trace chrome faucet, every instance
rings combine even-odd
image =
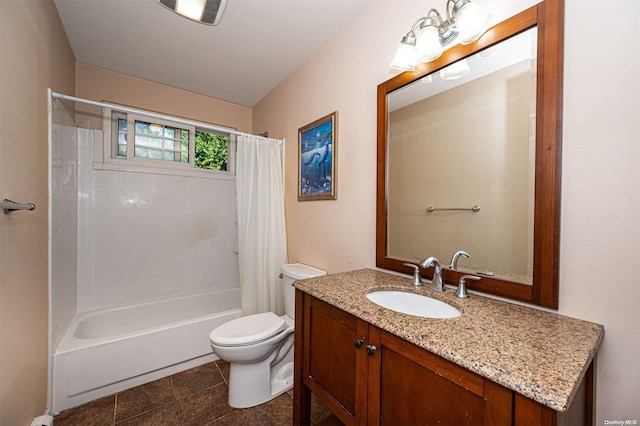
[[[433,266],[434,268],[434,272],[432,280],[430,285],[430,289],[439,292],[444,292],[444,283],[442,277],[442,268],[440,263],[438,259],[434,257],[430,257],[422,262],[421,267],[426,268]]]
[[[470,256],[467,252],[463,251],[457,251],[453,256],[450,263],[449,268],[452,270],[457,270],[457,264],[459,257],[470,258]]]
[[[421,279],[421,275],[419,266],[409,263],[403,263],[403,265],[414,268],[414,271],[412,283],[415,286],[422,286],[423,284]]]

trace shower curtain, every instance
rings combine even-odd
[[[272,311],[279,315],[285,313],[282,292],[279,286],[280,267],[287,262],[286,234],[284,210],[284,141],[258,136],[244,134],[237,137],[237,174],[236,179],[238,226],[238,240],[241,298],[241,306],[243,315]]]

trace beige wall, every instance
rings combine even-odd
[[[76,93],[78,97],[98,101],[110,102],[126,106],[138,108],[175,116],[233,128],[245,132],[250,132],[252,113],[251,108],[205,96],[187,91],[81,63],[76,64]],[[100,116],[95,113],[96,109],[84,106],[77,109],[92,111],[94,115],[77,117],[77,124],[82,127],[101,128]]]
[[[640,113],[639,99],[640,5],[636,0],[617,1],[615,9],[607,0],[567,0],[566,9],[562,224],[560,271],[560,313],[603,324],[606,330],[604,342],[599,353],[597,412],[596,425],[608,420],[640,419],[640,373],[639,369],[640,337],[636,326],[640,323],[640,225],[640,162],[638,148]],[[378,0],[254,107],[254,129],[287,138],[286,163],[286,206],[290,261],[300,261],[335,272],[375,265],[376,86],[390,77],[388,64],[400,39],[414,20],[430,7],[442,8],[443,1],[401,1]],[[336,109],[339,115],[337,154],[338,162],[338,201],[297,202],[297,129]],[[536,2],[532,1],[486,1],[499,19]],[[616,22],[617,35],[614,40],[602,22]]]
[[[53,2],[49,0],[33,0],[27,1],[1,0],[0,8],[0,197],[22,202],[34,202],[38,208],[32,212],[17,212],[7,216],[0,214],[0,425],[27,425],[33,417],[44,414],[47,404],[48,328],[48,274],[47,225],[48,183],[47,88],[74,94],[74,56],[69,46]]]

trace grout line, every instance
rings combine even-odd
[[[116,416],[117,412],[118,396],[119,392],[116,392],[114,397],[113,416],[112,425],[115,425],[117,417]]]
[[[173,401],[158,406],[145,411],[139,413],[133,416],[123,419],[119,422],[114,425],[120,424],[126,421],[130,421],[137,418],[147,414],[151,413],[160,409],[167,406],[175,403],[177,405],[177,401]]]
[[[242,409],[231,409],[233,410],[226,414],[223,414],[225,415],[213,419],[209,422],[206,424],[210,425],[222,419],[230,416],[236,412],[236,411],[240,410],[241,413],[242,411]],[[242,412],[242,416],[245,421],[247,420]]]
[[[214,363],[219,373],[223,379],[224,383],[228,386],[229,384],[226,377],[224,375],[220,367],[217,362],[218,361],[214,361]]]
[[[175,385],[174,384],[173,379],[176,374],[172,374],[174,375],[169,376],[175,403],[178,411],[178,419],[181,426],[183,423],[183,414],[177,396],[175,389]]]

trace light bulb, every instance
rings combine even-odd
[[[455,24],[459,31],[459,42],[462,44],[470,44],[476,40],[489,28],[490,14],[477,4],[471,2],[467,2],[458,10],[455,16]]]
[[[204,9],[206,0],[177,0],[176,5],[176,12],[184,16],[197,21],[201,19]]]
[[[441,44],[440,45],[438,30],[435,25],[428,25],[421,28],[417,35],[416,48],[415,54],[418,63],[432,61],[438,58],[443,52],[443,48]]]
[[[401,43],[398,48],[394,57],[390,64],[390,68],[395,69],[401,71],[413,71],[416,65],[414,52],[416,48],[412,45],[404,43]]]

